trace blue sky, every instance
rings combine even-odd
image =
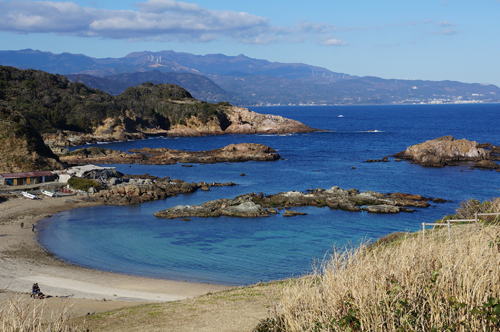
[[[500,86],[500,0],[378,0],[325,1],[273,0],[238,1],[234,0],[195,0],[191,1],[157,0],[130,0],[18,1],[0,0],[0,50],[16,50],[29,48],[56,53],[79,53],[95,57],[122,57],[131,52],[171,50],[202,55],[217,53],[235,56],[241,54],[254,58],[280,62],[297,62],[324,67],[332,71],[362,76],[376,76],[386,78],[437,80],[453,80],[470,83],[488,83]]]

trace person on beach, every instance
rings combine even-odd
[[[20,225],[22,229],[24,226],[24,222],[21,222]]]
[[[32,287],[32,297],[35,297],[40,291],[39,287],[37,283],[34,283]]]
[[[32,224],[32,232],[35,232],[35,226],[36,225]]]

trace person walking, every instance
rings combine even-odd
[[[22,229],[24,226],[24,222],[21,222],[20,225]]]
[[[35,232],[35,226],[36,225],[32,224],[32,232]]]

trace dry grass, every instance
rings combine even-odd
[[[47,319],[44,313],[45,306],[43,300],[22,300],[14,297],[10,297],[8,303],[0,308],[0,331],[5,332],[44,332],[48,331],[55,332],[70,332],[83,330],[83,328],[70,323],[69,319],[72,318],[68,314],[68,307],[62,307],[58,314],[54,315]]]
[[[500,327],[497,320],[500,316],[500,256],[498,243],[500,232],[498,227],[490,225],[477,232],[470,226],[457,226],[452,228],[452,237],[448,240],[447,231],[435,230],[423,241],[421,236],[411,236],[368,249],[364,246],[334,252],[330,258],[315,274],[285,288],[272,319],[262,323],[259,331],[498,331]]]

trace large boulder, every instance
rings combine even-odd
[[[415,163],[425,166],[442,167],[448,165],[452,165],[459,161],[477,161],[489,158],[489,152],[482,148],[478,147],[478,143],[474,141],[469,141],[465,139],[458,140],[451,136],[446,136],[408,147],[406,150],[395,155],[397,157],[401,157],[408,160],[411,160]]]

